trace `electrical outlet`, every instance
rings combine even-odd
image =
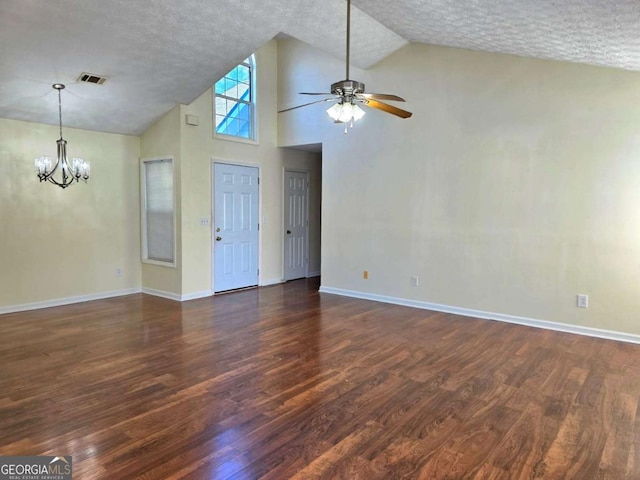
[[[588,295],[584,294],[578,294],[577,297],[577,307],[582,308],[587,308],[588,306]]]
[[[117,267],[115,271],[116,278],[117,277],[121,277],[122,275],[122,269],[119,267]]]
[[[412,276],[411,279],[411,285],[414,287],[418,287],[419,285],[419,277],[417,276]]]
[[[363,270],[363,279],[368,279],[369,277],[369,273],[366,269],[364,272]]]

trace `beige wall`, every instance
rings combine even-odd
[[[280,145],[323,142],[322,284],[333,288],[597,328],[640,334],[636,312],[640,310],[640,175],[640,73],[422,45],[408,45],[366,72],[354,71],[353,77],[366,83],[368,91],[395,93],[406,98],[414,117],[404,121],[371,109],[347,136],[327,119],[324,105],[296,111],[280,117]],[[306,100],[290,92],[326,90],[331,82],[341,78],[338,62],[294,40],[279,42],[281,109]],[[589,309],[576,309],[577,293],[589,294]],[[412,274],[420,276],[420,287],[410,285]],[[365,269],[370,271],[370,280],[361,279]]]
[[[320,189],[320,154],[280,149],[277,145],[277,42],[270,41],[256,53],[257,73],[257,108],[258,142],[254,144],[221,139],[213,136],[213,94],[211,88],[189,105],[176,107],[142,136],[142,157],[174,154],[179,177],[179,243],[178,268],[143,265],[143,286],[188,297],[207,294],[213,289],[211,256],[212,246],[211,226],[200,225],[200,218],[211,216],[212,208],[211,161],[225,162],[259,166],[261,178],[261,218],[266,219],[260,226],[260,283],[265,284],[281,281],[283,267],[282,186],[284,167],[310,170],[315,187],[312,228],[313,239],[310,271],[319,271]],[[185,124],[185,114],[199,116],[199,126],[190,126]]]
[[[0,279],[0,308],[80,296],[140,289],[182,298],[211,292],[211,228],[200,226],[200,218],[212,215],[211,160],[259,166],[261,171],[261,218],[267,220],[261,224],[260,283],[265,284],[281,281],[283,273],[283,177],[285,168],[309,171],[311,180],[310,273],[320,271],[320,214],[321,154],[278,148],[277,143],[277,42],[271,41],[257,52],[259,143],[249,144],[213,138],[212,130],[212,89],[208,90],[190,105],[178,105],[162,117],[140,137],[105,134],[65,128],[70,154],[85,157],[92,162],[92,177],[88,185],[73,186],[65,191],[51,185],[39,185],[34,172],[33,157],[55,153],[56,127],[0,119],[0,173],[7,181],[0,192],[2,240],[1,262],[5,273]],[[139,159],[173,156],[176,179],[176,224],[177,266],[173,268],[140,262],[140,208]],[[185,126],[184,117],[186,113],[199,115],[200,126]],[[122,270],[122,278],[115,275],[116,267]]]
[[[182,213],[181,178],[181,151],[180,147],[181,121],[181,108],[179,104],[162,117],[141,136],[141,159],[173,157],[174,163],[174,184],[176,200],[176,229],[175,233],[176,253],[176,267],[170,267],[146,263],[142,263],[142,284],[143,288],[180,296],[182,292],[182,252],[181,217]]]
[[[68,155],[86,158],[91,162],[92,174],[88,184],[80,183],[64,190],[49,183],[40,183],[35,175],[34,158],[45,155],[55,157],[58,127],[12,120],[0,119],[0,176],[3,180],[0,192],[0,266],[0,309],[79,296],[105,294],[141,288],[138,179],[138,160],[140,144],[138,137],[99,133],[67,128],[63,132],[68,144]],[[122,268],[122,277],[116,277],[116,268]]]

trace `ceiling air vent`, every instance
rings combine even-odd
[[[89,73],[83,72],[78,79],[78,81],[88,83],[96,84],[101,85],[105,83],[107,79],[107,78],[97,75]]]

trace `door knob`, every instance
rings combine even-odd
[[[286,231],[287,234],[291,234],[291,231],[289,230]]]
[[[222,237],[218,236],[216,237],[216,241],[221,241],[222,239]]]

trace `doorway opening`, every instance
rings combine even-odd
[[[315,144],[291,148],[297,150],[304,150],[308,153],[293,155],[286,160],[283,175],[283,228],[282,232],[283,246],[283,281],[287,281],[320,276],[321,268],[321,216],[322,194],[322,144]]]

